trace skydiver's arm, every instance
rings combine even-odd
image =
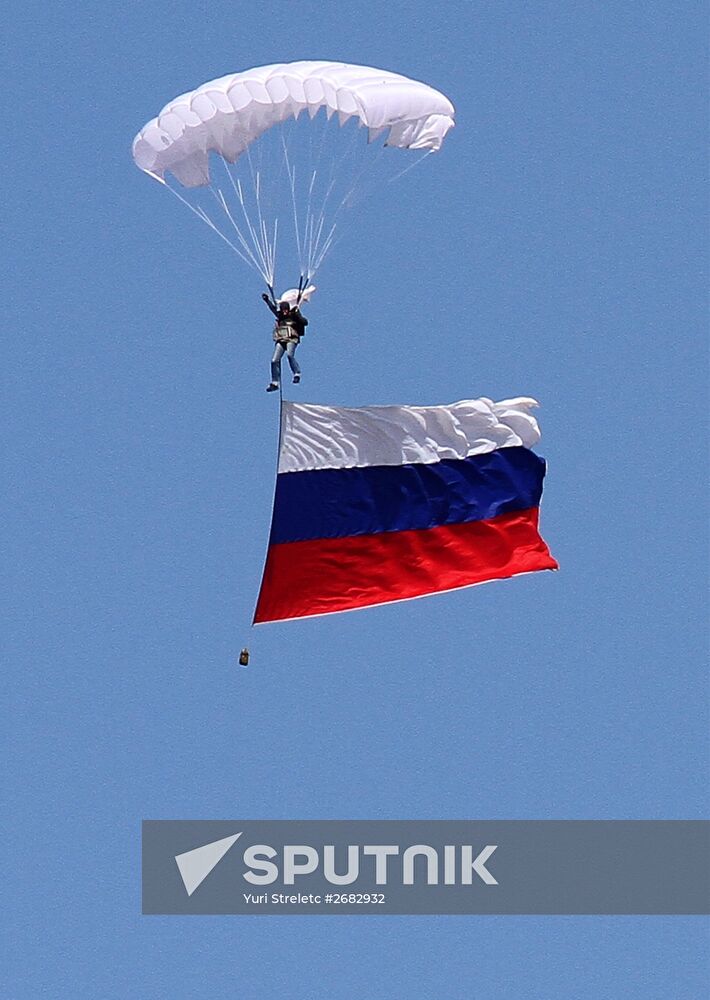
[[[276,305],[271,300],[267,293],[262,293],[262,299],[267,305],[271,312],[276,316],[278,315],[278,309]]]

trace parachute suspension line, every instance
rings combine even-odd
[[[240,243],[250,260],[252,265],[263,278],[267,280],[266,268],[255,257],[253,252],[233,217],[228,205],[227,204],[221,189],[215,189],[210,184],[210,190],[234,228]]]
[[[311,208],[311,197],[312,187],[315,180],[315,170],[312,179],[311,191],[309,189],[309,209],[310,235],[307,262],[307,270],[310,277],[314,276],[317,269],[315,262],[318,251],[318,244],[325,220],[326,208],[339,174],[339,170],[344,161],[352,155],[354,143],[351,135],[351,140],[345,151],[337,160],[333,157],[330,164],[330,173],[324,197],[320,205],[320,209],[314,212]],[[328,126],[327,119],[322,132],[323,140]],[[314,245],[313,232],[316,228],[316,236]],[[317,214],[318,222],[314,222]]]
[[[355,174],[349,189],[332,214],[332,224],[324,236],[328,211],[328,204],[339,175],[340,169],[346,160],[358,160],[353,156],[358,144],[358,130],[352,129],[350,140],[343,153],[337,160],[332,160],[329,181],[318,212],[312,214],[312,225],[309,233],[308,274],[312,278],[320,267],[333,245],[338,224],[338,218],[343,208],[347,206],[353,194],[358,187],[364,174],[373,167],[372,158],[366,157]],[[374,163],[378,162],[382,153],[381,149],[379,155],[374,159]]]
[[[164,182],[164,187],[169,191],[192,212],[212,229],[240,258],[245,263],[249,266],[255,266],[254,262],[244,255],[221,231],[207,215],[205,211],[192,205],[168,184]]]
[[[337,181],[339,168],[346,159],[351,158],[356,139],[356,133],[351,136],[349,146],[337,160],[334,156],[330,163],[330,175],[322,201],[318,209],[314,207],[317,184],[320,174],[320,165],[325,145],[326,133],[330,127],[329,121],[325,116],[321,116],[320,128],[315,131],[319,138],[315,141],[309,129],[309,155],[310,179],[307,183],[307,191],[305,213],[301,223],[298,216],[297,203],[297,184],[296,169],[289,156],[289,152],[283,132],[281,138],[291,194],[295,235],[298,253],[302,290],[307,286],[308,282],[314,275],[317,268],[316,261],[322,258],[322,240],[328,202]],[[314,142],[317,141],[317,153],[314,157]]]
[[[335,178],[333,178],[328,187],[321,206],[317,225],[315,245],[309,254],[308,269],[309,275],[313,276],[316,270],[313,261],[318,249],[318,245],[322,231],[325,222],[326,206],[332,192],[335,182]]]
[[[245,222],[252,240],[254,251],[258,256],[262,265],[261,273],[265,280],[271,279],[273,284],[273,275],[270,270],[267,262],[268,254],[267,248],[263,246],[258,238],[248,214],[242,189],[241,181],[237,179],[236,184],[226,161],[223,160],[233,188],[241,206]],[[220,190],[219,195],[232,224],[237,228],[231,214],[226,207],[226,203]]]
[[[318,171],[320,164],[325,143],[326,134],[328,127],[328,121],[321,116],[320,128],[316,132],[319,138],[318,145],[318,149],[316,157],[313,156],[313,148],[314,144],[313,131],[309,129],[309,137],[310,165],[314,173]]]
[[[297,247],[299,270],[299,278],[297,304],[300,304],[302,291],[305,286],[303,282],[303,249],[300,240],[300,231],[298,217],[296,182],[296,164],[291,162],[294,151],[294,135],[297,129],[298,118],[292,122],[288,122],[288,127],[283,129],[280,134],[281,144],[283,155],[279,157],[279,176],[285,167],[288,178],[288,187],[290,193],[294,232]],[[308,129],[309,142],[312,146],[312,130]]]
[[[333,213],[333,222],[324,239],[322,235],[325,223],[326,207],[335,183],[334,175],[322,203],[312,254],[309,258],[309,273],[312,277],[320,267],[333,245],[339,216],[359,184],[362,177],[368,168],[367,161],[356,174],[349,189],[343,197]]]
[[[303,286],[307,288],[308,280],[312,275],[313,247],[313,232],[316,214],[313,210],[313,196],[316,179],[318,175],[329,124],[327,117],[321,116],[320,128],[318,130],[319,137],[317,154],[314,159],[313,152],[314,140],[310,129],[309,132],[309,143],[311,174],[311,178],[308,190],[307,213],[306,211],[307,227],[310,233],[306,263],[307,278]],[[331,189],[334,178],[334,168],[331,172]],[[321,230],[322,226],[318,228],[318,235]],[[321,210],[321,220],[323,213]],[[333,162],[330,167],[333,168]]]
[[[276,229],[279,217],[275,217],[273,242],[270,242],[262,212],[261,197],[261,173],[258,167],[255,171],[252,159],[250,146],[247,146],[247,154],[254,191],[257,210],[259,227],[262,239],[262,244],[266,251],[272,282],[274,277],[276,250]]]
[[[316,224],[314,212],[311,214],[308,258],[307,271],[312,276],[318,268],[314,263],[317,256],[318,250],[325,221],[325,207],[327,200],[332,192],[333,184],[331,183],[321,208],[317,223]]]
[[[261,244],[257,238],[247,212],[241,192],[241,185],[237,186],[226,159],[221,157],[233,189],[240,203],[247,227],[252,240],[254,254],[251,253],[252,247],[249,247],[227,204],[221,189],[217,189],[218,193],[218,199],[231,223],[240,236],[247,250],[253,258],[255,253],[259,261],[254,260],[254,265],[266,282],[269,278],[269,269],[267,257]]]
[[[336,237],[336,230],[338,226],[338,218],[343,210],[348,204],[359,187],[363,198],[374,183],[373,179],[378,165],[382,160],[385,148],[384,144],[380,149],[376,157],[366,159],[355,176],[351,185],[333,214],[333,223],[323,243],[321,251],[314,264],[314,270],[318,269],[329,252],[339,241]],[[427,150],[424,154],[389,180],[394,180],[406,173],[421,162],[431,151]],[[368,183],[361,183],[368,171],[370,175]],[[341,239],[343,234],[341,230]]]
[[[273,283],[275,271],[276,251],[278,232],[278,216],[274,220],[274,227],[272,244],[271,269],[272,283]]]
[[[366,159],[353,179],[352,183],[340,203],[336,211],[336,216],[344,207],[350,203],[364,176],[370,171],[370,174],[374,173],[374,168],[379,164],[382,159],[385,146],[382,146],[376,157]],[[363,196],[367,189],[364,184],[362,188]]]
[[[287,146],[282,132],[281,137],[284,157],[289,178],[289,183],[291,194],[294,221],[294,225],[299,259],[299,268],[302,275],[304,269],[303,264],[303,256],[301,246],[295,190],[295,164],[292,171],[289,159]]]
[[[319,254],[313,265],[313,275],[319,269],[325,257],[331,248],[337,227],[337,223],[334,222]]]
[[[284,154],[281,166],[285,163],[290,182],[291,198],[293,206],[293,222],[298,254],[298,294],[296,298],[296,306],[300,305],[303,292],[307,283],[304,276],[303,257],[303,244],[300,239],[300,231],[298,221],[298,214],[296,210],[296,168],[294,163],[293,172],[290,168],[289,151],[294,152],[294,137],[297,127],[297,118],[291,128],[284,131],[288,139],[288,144],[282,131],[281,138]],[[308,128],[309,162],[313,161],[313,139],[312,130]],[[306,206],[306,220],[308,217],[308,206]],[[311,178],[311,186],[313,183],[313,178]]]
[[[422,155],[401,171],[389,179],[388,183],[391,183],[397,180],[406,174],[415,167],[419,165],[422,161],[434,151],[430,149],[426,149]]]

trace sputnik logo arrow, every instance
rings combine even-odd
[[[175,860],[188,896],[190,897],[243,833],[241,831],[236,834],[202,846],[175,856]]]

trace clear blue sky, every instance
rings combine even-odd
[[[706,417],[706,5],[702,3],[452,2],[196,2],[46,5],[29,0],[6,14],[5,102],[2,408],[4,503],[6,766],[5,921],[11,924],[7,996],[97,998],[539,998],[697,998],[706,976],[701,920],[680,918],[141,918],[139,825],[142,818],[696,818],[706,815],[708,767]],[[473,396],[535,395],[541,402],[542,453],[550,462],[542,528],[562,569],[416,602],[310,621],[249,629],[267,536],[275,460],[277,403],[264,393],[271,330],[256,278],[130,161],[132,135],[170,98],[214,76],[273,61],[321,57],[377,65],[430,81],[455,101],[458,125],[442,153],[402,180],[391,203],[365,205],[357,228],[324,267],[301,354],[306,374],[300,397],[316,402],[435,404]],[[243,643],[253,650],[248,671],[234,665]]]

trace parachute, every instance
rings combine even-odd
[[[386,70],[326,61],[304,61],[259,67],[217,79],[173,100],[137,134],[133,144],[133,159],[139,168],[166,186],[223,240],[246,263],[256,270],[273,292],[278,249],[285,238],[284,229],[291,232],[298,260],[299,294],[313,278],[338,237],[341,213],[359,200],[376,179],[394,180],[440,147],[454,123],[454,107],[444,95],[428,85]],[[384,147],[421,152],[418,158],[380,172],[380,155]],[[382,136],[385,141],[374,154],[373,143]],[[339,126],[328,124],[335,115]]]

